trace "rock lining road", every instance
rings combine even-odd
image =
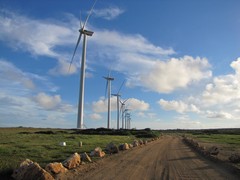
[[[119,153],[100,160],[95,163],[83,165],[76,169],[58,176],[58,179],[66,179],[73,180],[71,179],[102,180],[120,180],[124,179],[128,180],[155,180],[182,179],[186,180],[199,179],[219,180],[224,179],[240,179],[240,177],[232,171],[215,162],[210,161],[202,157],[195,152],[183,143],[181,138],[176,136],[164,136],[159,140]]]

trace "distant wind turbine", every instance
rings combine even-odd
[[[121,89],[125,82],[126,81],[123,81],[117,93],[118,94],[112,94],[112,95],[117,97],[117,129],[119,129],[120,125],[120,119],[119,121],[120,117],[120,107],[119,109],[120,99],[121,95],[119,94]]]
[[[82,55],[80,81],[79,99],[78,108],[78,115],[77,124],[77,128],[83,129],[83,119],[84,101],[84,95],[85,77],[85,70],[86,56],[86,52],[87,36],[92,36],[94,32],[86,30],[85,27],[87,24],[89,18],[93,11],[93,9],[97,1],[98,0],[95,0],[95,1],[85,21],[83,25],[82,24],[80,20],[80,24],[79,35],[74,51],[70,64],[68,72],[69,71],[70,71],[71,66],[74,59],[75,54],[79,44],[81,40],[81,36],[83,35],[83,44]]]
[[[121,104],[121,108],[120,108],[122,115],[122,129],[124,129],[124,119],[125,107],[125,103],[130,99],[127,99],[123,101],[119,100],[119,101]]]
[[[110,71],[107,77],[102,77],[107,80],[106,84],[105,95],[107,91],[108,93],[108,115],[107,128],[110,129],[111,127],[111,81],[115,80],[114,79],[113,77],[110,77]]]

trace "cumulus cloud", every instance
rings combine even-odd
[[[111,20],[114,19],[123,13],[124,13],[124,10],[117,7],[108,7],[110,8],[100,9],[95,9],[93,10],[93,14],[97,17],[101,17],[107,20]]]
[[[165,101],[167,100],[160,99],[158,102],[158,103],[161,107],[163,109],[168,111],[173,110],[180,113],[190,112],[194,112],[199,113],[200,111],[196,105],[192,104],[188,104],[180,100],[181,101],[174,101],[176,100],[169,101]]]
[[[206,106],[210,106],[222,104],[222,105],[235,102],[240,100],[240,84],[239,75],[240,59],[238,58],[237,60],[232,62],[230,66],[235,70],[235,74],[228,74],[223,76],[219,76],[214,78],[212,83],[207,84],[203,93],[202,94],[202,99],[205,105]]]
[[[187,87],[190,83],[197,82],[205,78],[210,78],[212,74],[210,70],[208,69],[210,65],[209,64],[206,58],[199,58],[201,57],[194,58],[189,56],[185,56],[182,58],[172,58],[169,60],[165,62],[163,61],[159,61],[155,63],[155,65],[149,73],[141,75],[140,81],[149,89],[153,91],[156,91],[160,93],[169,93],[177,89]]]
[[[60,95],[57,95],[51,96],[44,93],[40,93],[34,97],[33,98],[34,101],[43,108],[49,110],[55,109],[55,108],[59,107],[60,103],[61,103],[61,99]]]
[[[147,103],[145,101],[133,98],[129,98],[127,102],[126,101],[127,108],[128,108],[132,111],[145,111],[149,110],[150,105]]]
[[[89,117],[90,119],[95,120],[101,120],[102,118],[102,116],[101,115],[97,113],[92,113],[94,114],[90,114]]]
[[[234,117],[229,113],[221,111],[219,112],[207,111],[206,113],[208,118],[224,119],[231,119]]]
[[[103,31],[99,30],[93,38],[93,43],[99,48],[98,56],[100,56],[99,60],[108,60],[109,67],[113,67],[113,70],[123,73],[127,76],[127,86],[139,86],[149,90],[161,93],[169,93],[181,88],[185,88],[190,84],[212,76],[212,72],[210,70],[210,65],[207,59],[198,57],[185,56],[181,58],[169,58],[176,52],[171,48],[164,48],[154,45],[141,35],[132,35],[122,34],[118,32],[105,30]]]
[[[59,95],[49,95],[43,92],[41,92],[36,95],[37,96],[32,97],[32,100],[40,107],[45,110],[54,110],[64,112],[71,112],[75,109],[74,108],[72,105],[62,102],[61,96]]]
[[[186,97],[181,100],[175,101],[177,100],[168,101],[161,99],[158,102],[162,109],[167,110],[173,110],[181,114],[189,112],[195,112],[206,118],[234,120],[238,120],[240,116],[239,108],[240,108],[239,102],[240,98],[240,84],[239,77],[240,57],[229,65],[233,68],[234,72],[229,74],[214,77],[211,82],[206,85],[204,90],[198,94],[196,94],[193,96]]]
[[[69,63],[66,61],[62,59],[59,59],[58,61],[58,65],[52,69],[49,70],[49,73],[53,75],[67,75],[72,74],[77,72],[77,68],[73,63],[70,68],[70,63]]]

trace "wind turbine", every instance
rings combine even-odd
[[[130,110],[128,109],[126,109],[125,118],[125,129],[130,129],[130,125],[131,115],[128,111]]]
[[[110,129],[111,125],[111,81],[115,80],[114,79],[113,77],[110,77],[110,71],[107,77],[102,77],[107,80],[106,87],[106,89],[108,93],[108,115],[107,128]]]
[[[122,129],[124,129],[124,119],[125,107],[125,103],[130,99],[127,99],[123,101],[119,100],[119,101],[121,104],[121,109],[120,107],[122,114]]]
[[[129,123],[130,113],[128,111],[131,109],[126,109],[124,110],[125,116],[125,129],[128,129],[129,125]]]
[[[82,56],[81,66],[80,81],[79,98],[78,109],[77,128],[83,129],[83,118],[84,102],[85,76],[85,72],[86,54],[87,36],[92,36],[93,34],[93,32],[85,29],[85,27],[87,24],[89,18],[93,11],[93,9],[97,1],[98,0],[95,0],[95,1],[85,21],[83,25],[82,24],[80,20],[80,24],[79,35],[74,51],[70,64],[68,72],[69,71],[70,71],[71,66],[77,49],[79,44],[81,40],[82,35],[83,35],[83,39]]]
[[[120,116],[120,107],[119,109],[120,99],[121,95],[119,94],[121,89],[125,82],[126,81],[123,81],[117,93],[118,94],[112,94],[112,95],[117,97],[117,129],[119,129],[119,125],[120,121],[119,122]]]

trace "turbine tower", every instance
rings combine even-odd
[[[93,9],[97,1],[98,0],[95,0],[95,1],[85,21],[83,25],[82,24],[80,20],[80,24],[79,35],[74,51],[70,64],[68,72],[69,71],[70,71],[71,66],[77,49],[79,44],[81,40],[82,34],[83,36],[83,40],[82,55],[81,66],[80,81],[79,98],[78,109],[77,128],[82,129],[83,129],[83,122],[84,100],[85,74],[86,55],[87,37],[88,36],[92,36],[94,32],[86,30],[85,27],[89,18],[93,11]]]
[[[107,128],[110,129],[111,127],[111,81],[115,80],[114,79],[113,77],[110,77],[110,72],[109,75],[106,77],[102,77],[107,80],[106,87],[107,92],[108,90],[108,115]]]
[[[119,94],[121,89],[125,82],[124,80],[120,87],[117,93],[118,94],[112,94],[112,95],[117,97],[117,128],[118,130],[120,126],[119,122],[120,124],[120,119],[119,121],[120,117],[120,107],[119,109],[120,99],[121,95]]]

